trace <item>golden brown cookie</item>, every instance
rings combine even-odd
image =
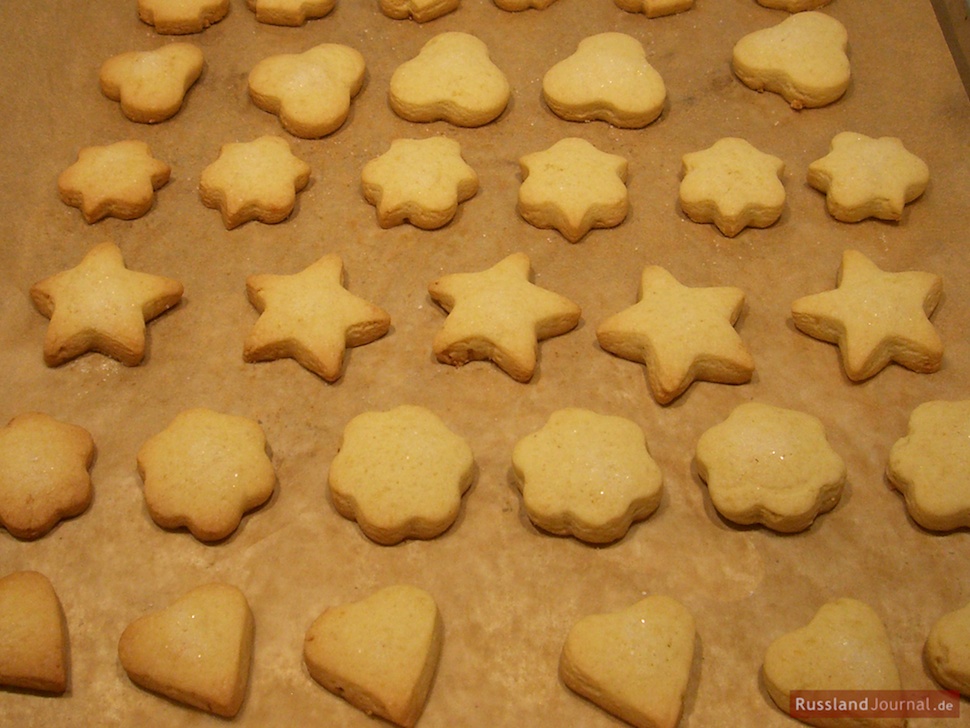
[[[553,4],[557,0],[494,0],[495,5],[501,9],[512,12],[517,12],[530,9],[535,9],[539,10],[544,9]]]
[[[629,12],[645,14],[649,18],[661,17],[686,11],[694,7],[694,0],[615,0],[615,4],[620,8]]]
[[[114,101],[119,101],[122,112],[129,120],[141,123],[156,123],[169,119],[177,113],[182,105],[187,91],[201,76],[204,65],[204,53],[196,46],[188,43],[174,42],[149,51],[130,51],[112,57],[102,64],[99,74],[100,86],[105,96]]]
[[[179,35],[197,33],[218,22],[226,16],[229,10],[229,0],[138,0],[138,16],[144,22],[153,26],[157,33]]]
[[[964,696],[970,696],[970,602],[962,607],[941,616],[933,625],[927,637],[924,647],[925,662],[933,678],[945,689],[958,691]]]
[[[308,19],[315,19],[324,17],[332,11],[336,4],[336,0],[247,0],[247,7],[255,13],[256,20],[263,23],[275,25],[295,27],[305,24]]]
[[[412,19],[417,22],[421,23],[436,19],[457,9],[461,0],[379,0],[381,11],[388,17],[394,19]]]
[[[67,690],[69,665],[69,641],[67,624],[60,600],[47,576],[34,571],[18,571],[0,578],[0,685],[49,693],[61,694]]]

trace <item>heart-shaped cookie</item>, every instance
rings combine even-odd
[[[61,604],[50,581],[41,573],[30,571],[13,572],[0,580],[0,685],[52,693],[63,693],[67,686],[68,658],[68,631]]]
[[[932,627],[925,644],[924,651],[927,666],[936,681],[945,688],[958,691],[965,696],[970,695],[970,602],[961,608],[941,616]]]

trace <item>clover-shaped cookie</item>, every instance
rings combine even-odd
[[[924,647],[925,662],[934,679],[944,688],[957,691],[966,696],[970,696],[970,602],[962,607],[943,615],[934,623],[927,637]]]
[[[810,414],[755,402],[747,402],[736,407],[726,419],[703,433],[697,443],[695,460],[699,476],[706,482],[713,507],[727,520],[744,525],[760,523],[776,531],[788,533],[801,531],[809,527],[818,515],[834,508],[840,497],[846,477],[846,464],[828,443],[822,422]]]
[[[387,17],[395,19],[412,19],[417,22],[422,23],[438,18],[457,9],[461,0],[380,0],[380,8]]]
[[[63,608],[53,586],[47,577],[37,571],[16,571],[0,578],[0,685],[60,695],[67,690],[69,666],[69,637]]]
[[[298,54],[283,54],[271,56],[259,62],[251,71],[248,80],[249,94],[256,106],[270,113],[278,115],[284,128],[294,136],[310,139],[321,138],[337,130],[345,121],[349,113],[352,98],[360,91],[365,75],[365,60],[359,52],[345,45],[324,43]]]
[[[332,11],[336,4],[336,0],[247,0],[248,8],[255,13],[256,21],[273,25],[296,27],[303,25],[309,19],[315,19],[324,17]]]
[[[574,54],[556,64],[545,73],[542,84],[543,97],[550,109],[559,117],[569,121],[602,120],[620,128],[642,128],[657,119],[662,112],[666,98],[666,89],[662,77],[648,62],[642,43],[632,36],[617,32],[606,32],[583,38]]]
[[[229,11],[230,0],[138,0],[138,16],[144,22],[153,26],[157,33],[175,35],[191,34],[200,32],[223,19]]]
[[[113,56],[102,64],[99,74],[101,90],[109,99],[120,102],[121,110],[129,120],[141,123],[156,123],[168,119],[177,113],[181,107],[186,93],[201,75],[204,64],[203,52],[197,47],[188,43],[175,42],[150,51],[130,51]]]

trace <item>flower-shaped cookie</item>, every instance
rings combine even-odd
[[[929,169],[925,162],[905,149],[901,140],[894,137],[873,138],[854,132],[841,132],[832,139],[829,154],[812,162],[808,168],[807,181],[814,188],[825,193],[827,210],[836,219],[845,222],[855,222],[871,217],[886,220],[898,221],[902,218],[904,206],[922,195],[929,181]]]
[[[67,690],[70,655],[67,624],[62,606],[53,586],[47,577],[37,571],[16,571],[0,578],[0,685],[53,694],[62,694]]]
[[[403,405],[387,411],[361,413],[346,425],[339,451],[331,463],[329,475],[329,488],[334,507],[345,518],[356,521],[365,535],[379,544],[392,545],[409,538],[431,539],[446,531],[458,516],[462,496],[472,483],[475,467],[472,451],[462,438],[448,429],[439,417],[423,407]]]
[[[365,60],[359,52],[345,45],[324,43],[299,54],[282,54],[269,57],[259,62],[252,70],[248,79],[249,94],[256,106],[270,113],[278,115],[284,128],[294,136],[310,139],[321,138],[337,130],[345,121],[349,113],[352,98],[360,91],[365,75]]]
[[[561,140],[546,150],[525,155],[519,160],[523,181],[518,192],[517,211],[525,220],[536,227],[557,229],[569,242],[577,242],[593,228],[606,228],[618,226],[626,217],[629,205],[626,183],[628,164],[624,157],[601,151],[584,139],[571,137]]]
[[[746,227],[765,228],[775,223],[781,215],[786,199],[785,189],[781,179],[784,169],[784,162],[777,157],[760,151],[744,139],[726,136],[705,150],[685,154],[682,159],[683,175],[679,190],[679,201],[684,212],[692,221],[700,223],[714,223],[720,232],[728,237],[734,237]]]
[[[223,19],[229,11],[229,0],[138,0],[138,16],[144,22],[153,26],[157,33],[175,35],[198,33]]]
[[[942,295],[942,279],[938,275],[921,271],[884,272],[859,251],[845,250],[835,289],[799,298],[792,305],[793,322],[798,329],[815,338],[838,345],[846,377],[853,381],[861,381],[876,375],[892,361],[914,371],[924,373],[936,372],[942,364],[943,343],[929,319]]]
[[[637,424],[622,417],[603,415],[577,407],[555,411],[542,428],[518,441],[513,451],[512,462],[528,516],[538,527],[553,534],[570,535],[589,543],[608,543],[623,538],[633,522],[645,519],[657,509],[662,495],[662,476],[659,468],[649,454],[643,433]]]
[[[615,0],[615,4],[622,9],[634,13],[643,13],[649,18],[661,17],[686,11],[694,7],[694,0]]]
[[[395,19],[406,19],[410,18],[417,22],[422,23],[438,18],[457,9],[461,0],[380,0],[380,8],[386,16]]]
[[[155,123],[171,118],[181,108],[186,92],[200,77],[204,64],[203,52],[193,44],[174,42],[150,51],[130,51],[109,58],[101,67],[99,74],[100,86],[105,96],[114,101],[119,101],[122,112],[131,121],[143,123]]]
[[[525,253],[514,253],[488,269],[480,272],[448,274],[430,284],[429,291],[432,299],[448,312],[444,326],[434,338],[433,349],[438,361],[460,367],[472,360],[491,360],[516,381],[528,382],[534,374],[538,355],[538,341],[563,334],[575,328],[582,312],[577,305],[560,295],[535,285],[530,281],[531,265]]]
[[[331,383],[341,377],[346,348],[364,345],[382,337],[389,329],[390,317],[384,310],[347,291],[343,286],[343,263],[338,255],[330,253],[299,273],[288,275],[262,274],[249,276],[246,281],[247,293],[250,301],[261,314],[245,343],[243,355],[247,362],[266,361],[287,357],[295,359],[300,365]]]
[[[255,13],[256,21],[273,25],[297,27],[305,24],[308,19],[315,19],[324,17],[332,11],[336,4],[336,0],[247,0],[247,7]]]
[[[821,421],[808,414],[755,402],[748,402],[736,407],[727,419],[704,432],[696,445],[696,462],[698,473],[707,484],[712,503],[717,511],[730,521],[744,525],[759,523],[779,532],[796,532],[808,528],[819,514],[831,510],[839,500],[846,477],[846,463],[829,445]]]
[[[946,689],[955,690],[966,696],[970,696],[970,602],[961,608],[943,615],[933,624],[924,646],[925,663],[935,680]]]
[[[478,175],[462,158],[459,142],[443,137],[433,137],[425,139],[395,139],[388,151],[367,163],[362,171],[362,184],[364,197],[377,208],[377,217],[380,226],[386,228],[408,222],[421,229],[437,229],[449,223],[457,213],[458,205],[474,196],[478,189]]]
[[[744,292],[734,287],[691,288],[679,283],[668,271],[658,266],[648,266],[643,270],[637,303],[603,321],[596,330],[598,343],[607,351],[624,358],[645,363],[650,386],[656,400],[662,404],[667,404],[684,392],[696,380],[738,384],[749,381],[754,370],[754,362],[734,328],[744,303]]]

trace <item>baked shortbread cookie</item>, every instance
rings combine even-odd
[[[445,137],[438,136],[425,139],[395,139],[385,153],[367,163],[362,170],[362,188],[365,199],[376,207],[378,221],[381,227],[388,228],[407,222],[421,229],[436,229],[447,225],[456,215],[459,204],[473,197],[478,191],[479,181],[477,173],[462,158],[459,142]]]
[[[512,12],[516,12],[531,9],[541,10],[546,8],[553,4],[556,0],[494,0],[495,5],[501,9]]]
[[[0,685],[48,693],[61,694],[67,690],[69,667],[69,641],[68,628],[61,603],[50,581],[43,574],[33,571],[17,571],[0,578]]]
[[[966,696],[970,696],[970,603],[961,608],[943,615],[933,624],[924,646],[924,655],[926,664],[933,678],[944,688],[957,691]]]
[[[818,9],[829,4],[832,0],[756,0],[759,4],[765,7],[787,11],[792,13]]]
[[[560,656],[559,673],[566,686],[611,714],[638,728],[675,728],[679,723],[694,656],[696,632],[694,617],[684,606],[673,598],[661,595],[651,595],[618,612],[586,616],[575,624],[568,634]]]
[[[171,166],[153,156],[146,142],[135,140],[125,140],[102,146],[83,147],[79,152],[77,160],[59,175],[57,184],[60,197],[64,203],[80,210],[86,222],[90,224],[107,217],[131,220],[145,215],[151,208],[155,199],[155,192],[170,180]]]
[[[104,95],[114,101],[119,101],[122,112],[131,121],[142,123],[156,123],[169,119],[179,111],[189,88],[200,78],[204,65],[204,55],[198,47],[190,43],[174,42],[150,51],[130,51],[113,56],[102,64],[99,74],[100,87]]]
[[[91,249],[77,266],[53,275],[33,285],[30,294],[37,309],[50,320],[44,343],[44,361],[49,366],[57,366],[85,353],[95,351],[116,359],[126,366],[135,366],[143,361],[146,347],[145,336],[146,323],[180,302],[183,292],[183,285],[174,279],[127,269],[120,250],[114,243],[104,242]]]
[[[645,14],[649,18],[653,18],[665,16],[687,11],[694,6],[694,0],[615,0],[616,6],[629,12]]]
[[[942,279],[938,275],[921,271],[884,272],[859,251],[845,250],[835,289],[797,299],[792,305],[793,323],[801,331],[820,340],[837,344],[846,376],[853,381],[862,381],[876,375],[892,361],[916,372],[929,373],[937,371],[942,363],[943,343],[929,319],[942,296]]]
[[[356,521],[365,535],[381,545],[392,545],[407,539],[432,539],[445,532],[455,521],[460,509],[462,496],[472,483],[476,469],[472,452],[465,440],[450,430],[438,416],[425,408],[411,405],[402,405],[383,412],[365,412],[355,417],[346,425],[339,450],[331,464],[328,481],[331,500],[336,510],[345,518]]]
[[[92,500],[92,488],[89,470],[94,459],[95,447],[91,435],[82,427],[57,420],[46,414],[32,412],[15,416],[0,432],[0,524],[18,539],[36,539],[48,533],[60,520],[78,515],[86,510]]]
[[[214,582],[193,589],[158,611],[147,614],[130,623],[119,638],[118,653],[120,662],[132,682],[145,689],[179,702],[229,719],[238,713],[247,691],[254,637],[254,618],[245,596],[238,588],[224,583]]]
[[[460,367],[472,360],[490,360],[517,381],[528,382],[534,376],[538,355],[538,341],[567,333],[578,325],[582,309],[564,297],[530,282],[531,266],[528,256],[521,252],[512,254],[490,268],[480,272],[447,274],[429,285],[429,294],[448,314],[443,327],[434,337],[433,349],[438,361]]]
[[[153,26],[157,33],[162,34],[180,35],[198,33],[223,19],[229,11],[229,0],[137,0],[139,18],[144,22]]]
[[[246,281],[248,299],[261,314],[244,344],[243,357],[246,362],[268,361],[283,358],[293,358],[303,367],[330,382],[336,381],[342,375],[345,350],[372,342],[386,334],[390,326],[390,316],[382,309],[347,291],[343,285],[343,266],[341,257],[329,253],[299,273],[288,275],[266,274],[250,275]]]
[[[341,44],[324,43],[298,54],[279,54],[263,59],[251,71],[248,78],[249,94],[256,106],[270,113],[278,115],[284,128],[294,136],[310,139],[320,138],[332,133],[342,126],[349,114],[352,99],[358,94],[364,81],[366,68],[363,56],[353,48]]]
[[[274,492],[276,477],[262,428],[256,421],[244,417],[219,413],[205,408],[184,410],[163,430],[147,440],[137,452],[137,468],[144,482],[144,497],[151,517],[160,526],[167,529],[186,527],[199,541],[210,542],[226,538],[236,530],[244,514],[265,503]]]
[[[381,10],[388,17],[394,19],[412,19],[417,22],[421,23],[436,19],[457,9],[461,0],[379,0]]]
[[[304,25],[308,19],[317,19],[328,15],[336,5],[336,0],[247,0],[248,8],[255,13],[256,20],[263,23],[282,26],[298,27]]]
[[[795,109],[819,107],[831,104],[843,96],[849,85],[851,74],[850,62],[846,52],[848,37],[845,27],[833,17],[816,11],[794,13],[775,26],[755,31],[745,36],[733,47],[732,68],[740,80],[747,86],[758,91],[765,90],[779,94]]]
[[[557,535],[569,535],[590,543],[609,543],[624,537],[632,523],[646,519],[659,507],[662,494],[662,476],[659,468],[651,457],[642,431],[637,424],[625,418],[601,414],[578,408],[556,410],[541,429],[519,440],[513,450],[512,465],[530,520],[541,529]]]
[[[721,515],[732,522],[743,525],[759,523],[778,532],[789,533],[806,530],[818,515],[834,508],[840,498],[846,478],[846,464],[828,442],[822,422],[810,414],[756,402],[747,402],[736,407],[725,420],[704,432],[697,442],[695,460],[698,474],[707,485],[712,504]]]
[[[596,329],[597,340],[603,349],[620,357],[645,364],[650,387],[655,399],[662,404],[667,404],[681,395],[695,381],[700,380],[731,384],[749,382],[754,370],[754,362],[734,327],[744,306],[744,292],[736,287],[691,288],[679,283],[668,271],[658,266],[647,266],[642,273],[637,303],[603,321]]]
[[[304,662],[312,678],[325,688],[368,715],[378,716],[405,728],[414,726],[424,709],[434,678],[442,647],[444,629],[441,616],[432,595],[417,587],[403,584],[383,588],[358,601],[328,608],[314,621],[306,633],[304,645]]]
[[[511,90],[505,74],[491,61],[486,44],[475,36],[468,33],[453,31],[434,35],[421,49],[418,55],[397,67],[391,76],[389,91],[389,103],[394,112],[406,120],[414,122],[428,122],[442,120],[460,127],[480,127],[496,119],[505,109],[511,97]]]
[[[569,242],[579,242],[592,228],[608,228],[617,226],[625,219],[629,208],[628,190],[626,186],[628,163],[624,157],[601,151],[584,139],[568,136],[545,150],[524,155],[519,161],[523,181],[519,189],[516,211],[528,222],[538,228],[557,229]]]

